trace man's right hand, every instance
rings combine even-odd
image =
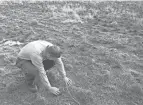
[[[49,91],[55,95],[59,95],[61,93],[59,89],[55,87],[51,87],[50,86]]]

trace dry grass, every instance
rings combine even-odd
[[[78,105],[76,104],[84,105],[143,105],[143,65],[142,67],[143,59],[143,49],[142,43],[143,41],[143,28],[142,2],[92,2],[67,1],[57,2],[49,2],[45,1],[32,3],[25,1],[19,3],[7,2],[0,4],[0,101],[1,105]],[[20,70],[14,66],[17,54],[22,46],[31,41],[40,39],[46,40],[58,45],[64,50],[63,59],[68,76],[76,83],[73,86],[69,87],[67,91],[64,87],[63,81],[60,80],[60,76],[54,70],[48,74],[52,85],[59,87],[63,91],[61,95],[57,97],[53,96],[47,91],[40,90],[42,96],[40,96],[29,92],[24,83],[24,77]]]

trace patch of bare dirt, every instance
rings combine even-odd
[[[74,2],[70,1],[64,2],[31,2],[24,1],[19,3],[7,2],[0,4],[0,101],[1,105],[142,105],[143,103],[143,33],[143,20],[142,9],[143,2],[140,1],[136,2],[90,2]],[[24,76],[20,70],[14,66],[17,54],[22,46],[31,41],[37,40],[40,39],[46,40],[58,45],[64,50],[63,59],[68,76],[73,80],[75,84],[68,88],[64,88],[64,85],[54,67],[52,72],[48,74],[50,79],[51,84],[60,88],[63,93],[59,96],[54,96],[47,91],[41,89],[40,94],[35,94],[28,91],[24,81]]]

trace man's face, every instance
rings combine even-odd
[[[46,53],[46,58],[52,60],[56,60],[57,58],[52,56],[48,53]]]

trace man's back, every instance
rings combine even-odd
[[[31,55],[35,54],[33,53],[39,54],[48,46],[52,46],[53,44],[49,42],[41,40],[36,40],[38,41],[34,41],[29,43],[22,48],[18,55],[18,57],[26,60],[31,60],[31,57],[30,59]]]

